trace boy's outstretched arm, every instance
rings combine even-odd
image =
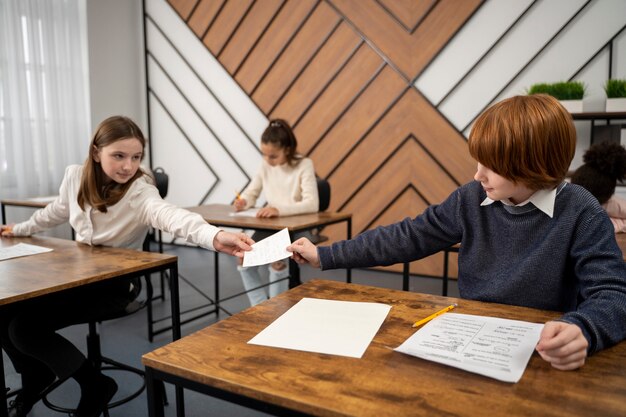
[[[564,322],[556,321],[551,321],[546,323],[541,333],[539,342],[536,349],[542,358],[548,362],[555,368],[561,370],[574,370],[583,366],[587,356],[588,341],[584,336],[581,329],[576,325]]]

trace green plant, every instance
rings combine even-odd
[[[560,100],[582,100],[586,91],[586,86],[581,81],[564,81],[566,82],[548,83],[538,83],[531,85],[527,92],[529,94],[548,94]]]
[[[610,79],[605,82],[604,88],[607,98],[626,98],[626,79]]]

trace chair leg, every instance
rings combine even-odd
[[[100,344],[100,340],[99,335],[97,331],[96,322],[88,322],[89,329],[87,337],[87,351],[88,353],[87,358],[93,365],[95,369],[101,369],[102,363],[102,359]]]

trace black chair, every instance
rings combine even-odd
[[[155,181],[155,185],[159,192],[159,194],[163,199],[167,196],[169,185],[169,176],[165,172],[163,168],[157,167],[152,171]],[[158,239],[154,239],[154,235],[152,236],[153,240],[157,241],[159,249],[159,253],[163,253],[162,238],[162,233],[159,229],[157,232]]]
[[[319,212],[327,210],[330,204],[331,194],[331,188],[329,182],[325,179],[316,176],[317,183],[319,202]],[[321,243],[329,239],[327,238],[329,237],[321,235],[322,228],[317,228],[312,230],[310,239],[312,243],[317,244]]]
[[[97,369],[104,370],[128,371],[137,375],[141,378],[140,386],[132,393],[120,399],[110,402],[104,412],[104,416],[108,417],[108,409],[127,403],[140,395],[145,388],[144,370],[142,370],[120,362],[103,355],[101,350],[100,337],[97,330],[97,322],[93,321],[88,323],[87,348],[87,358],[93,365]],[[99,318],[98,322],[106,321],[124,317],[135,313],[139,311],[150,304],[153,290],[151,282],[148,276],[144,277],[146,282],[145,299],[136,299],[127,306],[125,310],[112,312]],[[72,408],[55,404],[47,396],[67,380],[58,380],[49,387],[43,395],[42,400],[47,407],[58,412],[69,413],[76,411]],[[133,291],[139,294],[141,291],[141,278],[132,279]],[[161,388],[165,394],[164,384]]]

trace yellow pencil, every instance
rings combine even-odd
[[[236,190],[235,189],[236,196],[236,200],[239,200],[240,198],[240,193]]]
[[[411,326],[413,327],[417,327],[428,322],[433,319],[439,316],[440,315],[452,310],[453,309],[458,305],[455,303],[423,319],[416,322]]]

